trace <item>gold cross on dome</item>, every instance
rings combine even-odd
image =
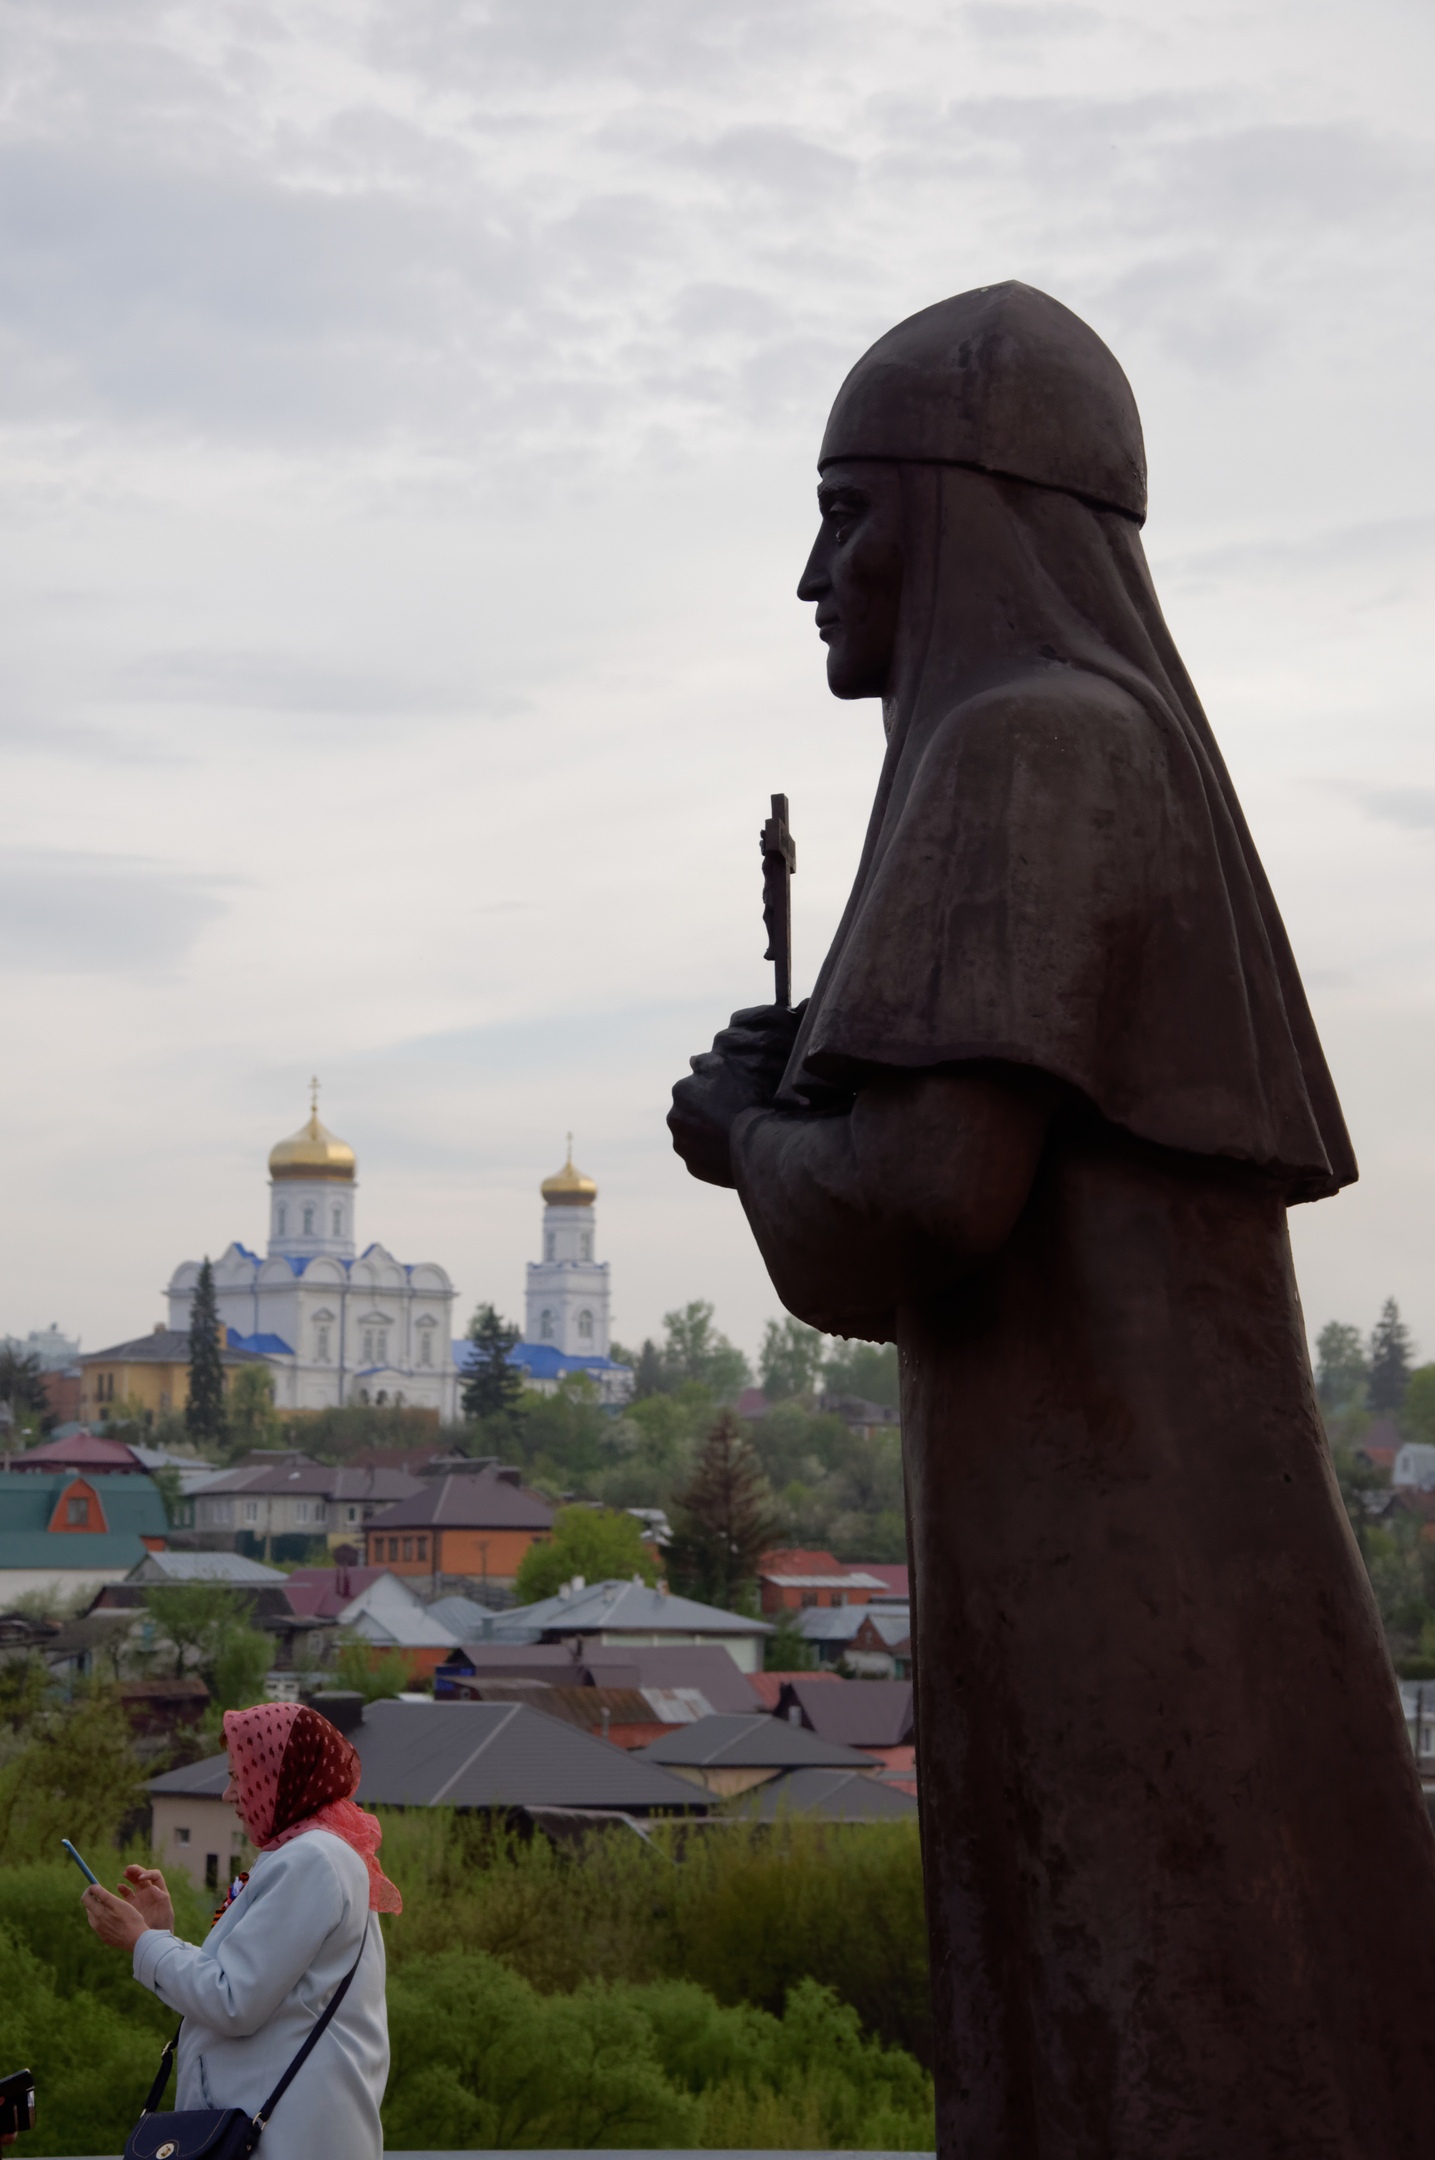
[[[317,1116],[318,1095],[321,1084],[317,1076],[311,1076],[309,1084],[311,1091],[311,1113]]]

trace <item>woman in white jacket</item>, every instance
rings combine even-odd
[[[351,1799],[361,1775],[357,1752],[332,1724],[307,1706],[273,1703],[225,1716],[232,1782],[226,1790],[259,1853],[253,1867],[233,1885],[204,1944],[196,1948],[173,1935],[173,1912],[162,1873],[130,1866],[117,1897],[95,1885],[83,1893],[91,1925],[102,1940],[132,1952],[134,1977],[183,2017],[175,2108],[261,2108],[356,1959],[354,1979],[317,2046],[276,2107],[262,2138],[261,2160],[378,2160],[383,2145],[379,2113],[389,2065],[383,1939],[374,1912],[402,1910],[399,1893],[377,1864],[381,1826]]]

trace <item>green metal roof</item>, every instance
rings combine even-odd
[[[122,1474],[85,1473],[85,1480],[99,1496],[109,1528],[107,1532],[50,1532],[47,1527],[59,1496],[76,1480],[74,1472],[0,1472],[0,1571],[37,1568],[72,1569],[80,1574],[133,1567],[146,1556],[142,1536],[165,1536],[167,1523],[162,1495],[150,1477]]]

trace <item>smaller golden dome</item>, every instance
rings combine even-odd
[[[356,1173],[356,1157],[352,1148],[330,1132],[318,1118],[316,1095],[311,1104],[311,1118],[298,1132],[280,1142],[272,1149],[268,1159],[269,1172],[272,1180],[326,1179],[352,1181]]]
[[[596,1199],[598,1190],[595,1182],[575,1168],[572,1158],[572,1135],[568,1134],[567,1158],[562,1169],[544,1180],[539,1188],[546,1205],[579,1206],[591,1206]]]

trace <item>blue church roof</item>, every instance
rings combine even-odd
[[[595,1373],[629,1369],[610,1358],[564,1354],[551,1344],[520,1342],[514,1345],[508,1356],[508,1363],[537,1380],[556,1380],[570,1373]],[[466,1338],[453,1342],[454,1365],[461,1374],[482,1361],[476,1346]]]
[[[275,1355],[294,1356],[293,1347],[276,1334],[267,1331],[244,1336],[232,1327],[228,1327],[226,1332],[229,1346],[243,1349],[261,1355],[270,1356]]]

